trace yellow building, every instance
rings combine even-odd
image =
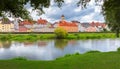
[[[10,21],[9,20],[7,21],[0,20],[0,32],[14,32],[14,24]]]

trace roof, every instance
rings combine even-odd
[[[90,27],[90,24],[88,23],[81,23],[82,26],[86,28]]]
[[[60,21],[59,24],[59,26],[66,26],[77,27],[77,24],[72,22],[62,21]]]
[[[105,23],[93,22],[89,24],[94,27],[96,26],[96,27],[100,26],[104,28],[106,25]]]
[[[63,14],[61,17],[65,17]]]
[[[19,23],[22,25],[22,24],[25,25],[33,25],[33,22],[28,20],[25,20]]]
[[[37,23],[40,24],[47,24],[49,22],[46,20],[41,18],[39,19],[38,19]]]
[[[3,18],[1,19],[0,20],[1,22],[2,20],[2,24],[9,24],[14,22],[11,21],[7,18]]]
[[[72,21],[70,22],[77,23],[81,23],[78,21]]]

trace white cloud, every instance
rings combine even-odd
[[[89,22],[90,20],[90,22],[94,20],[95,21],[104,21],[102,14],[100,14],[101,10],[101,7],[99,6],[95,6],[95,1],[94,0],[90,0],[92,1],[88,4],[87,9],[85,9],[81,10],[81,7],[77,7],[76,3],[80,0],[65,0],[65,2],[61,8],[58,8],[53,1],[54,0],[52,0],[51,5],[49,8],[44,8],[45,14],[43,14],[40,16],[36,16],[37,12],[33,11],[31,14],[34,20],[36,20],[41,17],[48,20],[49,21],[53,23],[56,21],[60,20],[61,15],[64,14],[66,18],[66,20],[70,21],[73,20],[77,20],[81,22]],[[31,11],[31,8],[27,9]]]
[[[80,12],[82,10],[81,7],[78,7],[73,10],[76,12]]]

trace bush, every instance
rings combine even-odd
[[[61,28],[57,28],[54,32],[56,34],[56,38],[61,39],[65,38],[66,36],[67,38],[68,33],[65,29]]]
[[[25,60],[23,61],[28,60],[24,57],[17,57],[12,59],[13,60]]]

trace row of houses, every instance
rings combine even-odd
[[[108,29],[107,25],[104,23],[95,22],[87,23],[81,23],[78,21],[72,21],[70,22],[66,21],[64,15],[62,15],[61,18],[61,20],[52,24],[53,23],[51,23],[46,20],[41,18],[36,21],[26,20],[22,21],[18,21],[18,19],[13,20],[15,21],[10,21],[8,18],[7,20],[3,19],[0,20],[0,32],[54,32],[54,30],[58,27],[64,28],[66,31],[71,32],[100,32],[104,30],[104,29]]]

